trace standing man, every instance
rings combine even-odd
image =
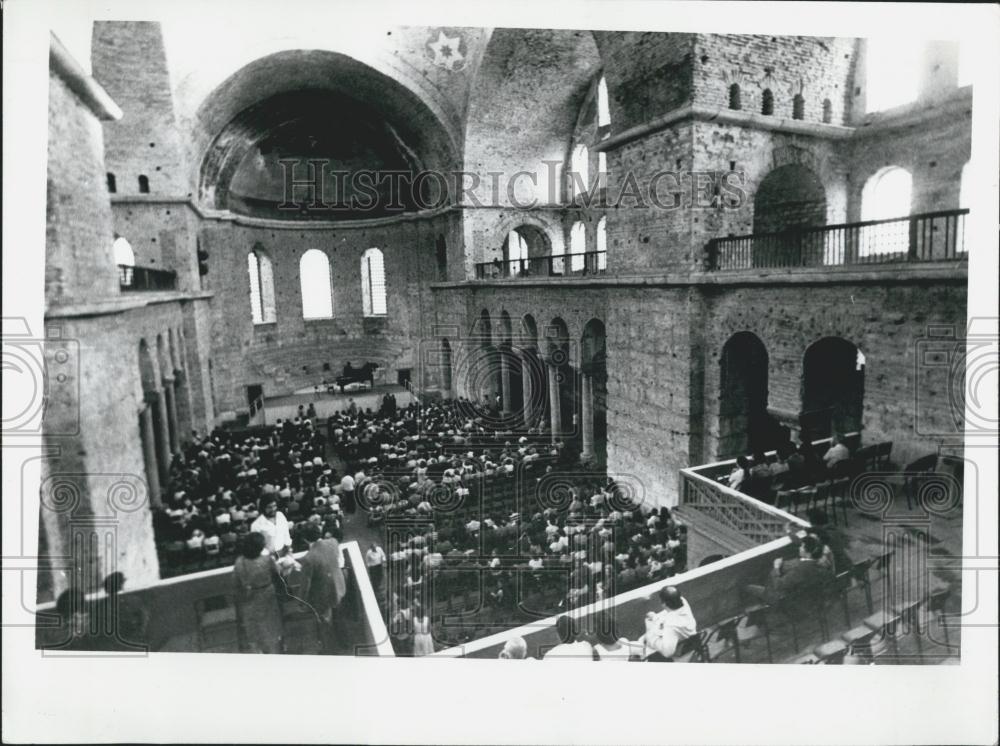
[[[301,561],[302,571],[301,598],[312,607],[321,620],[322,640],[324,651],[329,654],[334,653],[336,640],[335,627],[338,608],[346,592],[346,584],[342,567],[342,556],[339,543],[335,538],[321,538],[321,531],[318,526],[311,524],[305,528],[305,537],[309,545],[308,551]]]
[[[348,467],[340,483],[342,500],[344,512],[348,514],[354,514],[356,506],[355,495],[355,479],[351,472],[351,467]]]
[[[365,562],[373,588],[377,591],[381,588],[384,570],[384,565],[386,557],[383,549],[377,544],[373,542],[370,546],[365,555]]]
[[[285,516],[278,509],[277,503],[273,495],[264,495],[259,504],[260,514],[251,525],[250,531],[264,534],[266,550],[277,558],[281,558],[290,552],[292,545],[288,522]]]

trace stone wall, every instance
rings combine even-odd
[[[82,299],[94,300],[118,296],[118,277],[112,252],[113,238],[112,218],[105,185],[103,140],[100,121],[77,96],[62,77],[51,72],[49,80],[49,129],[47,173],[45,299],[47,306]]]
[[[208,220],[201,227],[200,243],[209,253],[209,274],[202,280],[214,296],[212,304],[211,354],[216,408],[219,412],[246,410],[245,386],[263,383],[265,396],[283,395],[337,376],[345,364],[376,361],[385,366],[384,380],[395,384],[397,371],[414,367],[414,342],[423,336],[432,307],[429,285],[439,279],[436,252],[440,236],[448,242],[454,224],[448,216],[424,220],[401,220],[363,227],[322,227],[290,223],[249,224]],[[299,266],[301,256],[310,249],[324,250],[330,262],[333,302],[333,318],[303,320]],[[275,323],[253,325],[246,255],[253,250],[265,252],[273,263],[277,318]],[[387,300],[387,316],[364,318],[362,306],[361,255],[372,246],[383,251]]]

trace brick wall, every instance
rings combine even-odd
[[[149,181],[149,193],[163,196],[180,197],[189,196],[188,175],[174,108],[173,90],[159,22],[96,21],[94,25],[92,40],[92,74],[108,91],[125,113],[120,121],[105,123],[105,138],[107,143],[106,170],[115,174],[118,194],[133,195],[140,193],[138,177],[145,174]]]
[[[693,78],[694,100],[696,104],[724,109],[729,109],[729,88],[734,83],[740,86],[742,110],[760,113],[762,108],[762,93],[769,88],[774,96],[774,117],[791,119],[793,115],[793,97],[800,93],[804,100],[804,121],[824,123],[824,100],[830,100],[830,124],[846,124],[850,117],[851,92],[857,40],[851,38],[730,34],[699,34],[695,45]]]

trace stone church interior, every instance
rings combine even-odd
[[[857,38],[386,25],[352,44],[295,38],[279,28],[234,34],[209,53],[158,22],[96,21],[84,62],[51,36],[45,274],[45,357],[50,376],[42,439],[58,454],[42,461],[37,646],[49,650],[253,653],[809,664],[956,664],[960,659],[963,454],[968,267],[966,231],[972,100],[966,55],[954,41],[902,45]]]

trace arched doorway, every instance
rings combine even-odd
[[[505,276],[517,277],[543,274],[547,263],[538,260],[551,254],[551,243],[544,230],[534,225],[524,224],[511,230],[505,239],[503,246],[503,250],[505,262]]]
[[[607,376],[606,333],[604,323],[597,319],[592,319],[585,325],[581,341],[581,430],[583,438],[582,458],[592,457],[600,463],[606,463],[607,447]]]
[[[718,458],[730,458],[745,454],[759,448],[765,450],[769,447],[767,435],[769,418],[767,414],[768,394],[768,354],[764,344],[754,333],[743,331],[731,336],[723,346],[720,363],[719,432]]]
[[[822,263],[824,258],[823,238],[821,233],[813,240],[803,241],[802,228],[826,225],[826,192],[820,179],[811,169],[799,164],[788,164],[772,170],[761,182],[754,196],[754,213],[753,234],[760,237],[754,240],[752,266],[757,267],[780,266],[808,266]]]
[[[813,439],[826,437],[834,433],[844,434],[861,431],[862,426],[865,366],[865,357],[856,345],[840,337],[826,337],[810,345],[803,357],[802,400],[802,411],[800,415],[801,437]]]

